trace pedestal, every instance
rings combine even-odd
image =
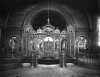
[[[78,65],[78,51],[76,51],[76,59],[75,64]]]
[[[67,63],[66,59],[66,55],[65,51],[61,52],[60,51],[59,58],[59,63],[60,67],[66,67],[66,63]]]
[[[37,66],[37,57],[36,52],[32,52],[31,55],[31,68],[36,68]]]
[[[12,49],[12,58],[14,58],[14,53],[13,55],[14,49]]]
[[[100,68],[100,46],[99,48],[99,70]]]

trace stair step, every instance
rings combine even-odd
[[[59,59],[55,59],[51,58],[53,59],[49,58],[41,58],[43,59],[38,59],[38,63],[41,64],[58,64],[59,63]],[[21,61],[24,63],[31,63],[31,57],[26,57]],[[68,64],[69,63],[74,63],[75,61],[76,60],[68,57],[66,59]]]

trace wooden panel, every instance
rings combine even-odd
[[[8,27],[21,27],[26,14],[27,14],[27,10],[24,10],[24,8],[22,9],[14,9],[12,13],[11,14],[10,18],[9,19]]]

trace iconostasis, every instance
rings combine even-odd
[[[40,28],[36,31],[34,30],[32,31],[29,38],[28,47],[28,51],[33,51],[31,50],[38,52],[39,55],[40,53],[41,57],[51,57],[58,56],[59,52],[61,49],[61,40],[63,40],[63,37],[66,37],[66,31],[64,30],[60,32],[60,31],[57,27],[56,30],[54,26],[52,26],[49,22],[48,24],[42,27],[42,29]]]

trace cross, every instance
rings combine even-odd
[[[47,20],[49,24],[50,19],[48,18]]]

